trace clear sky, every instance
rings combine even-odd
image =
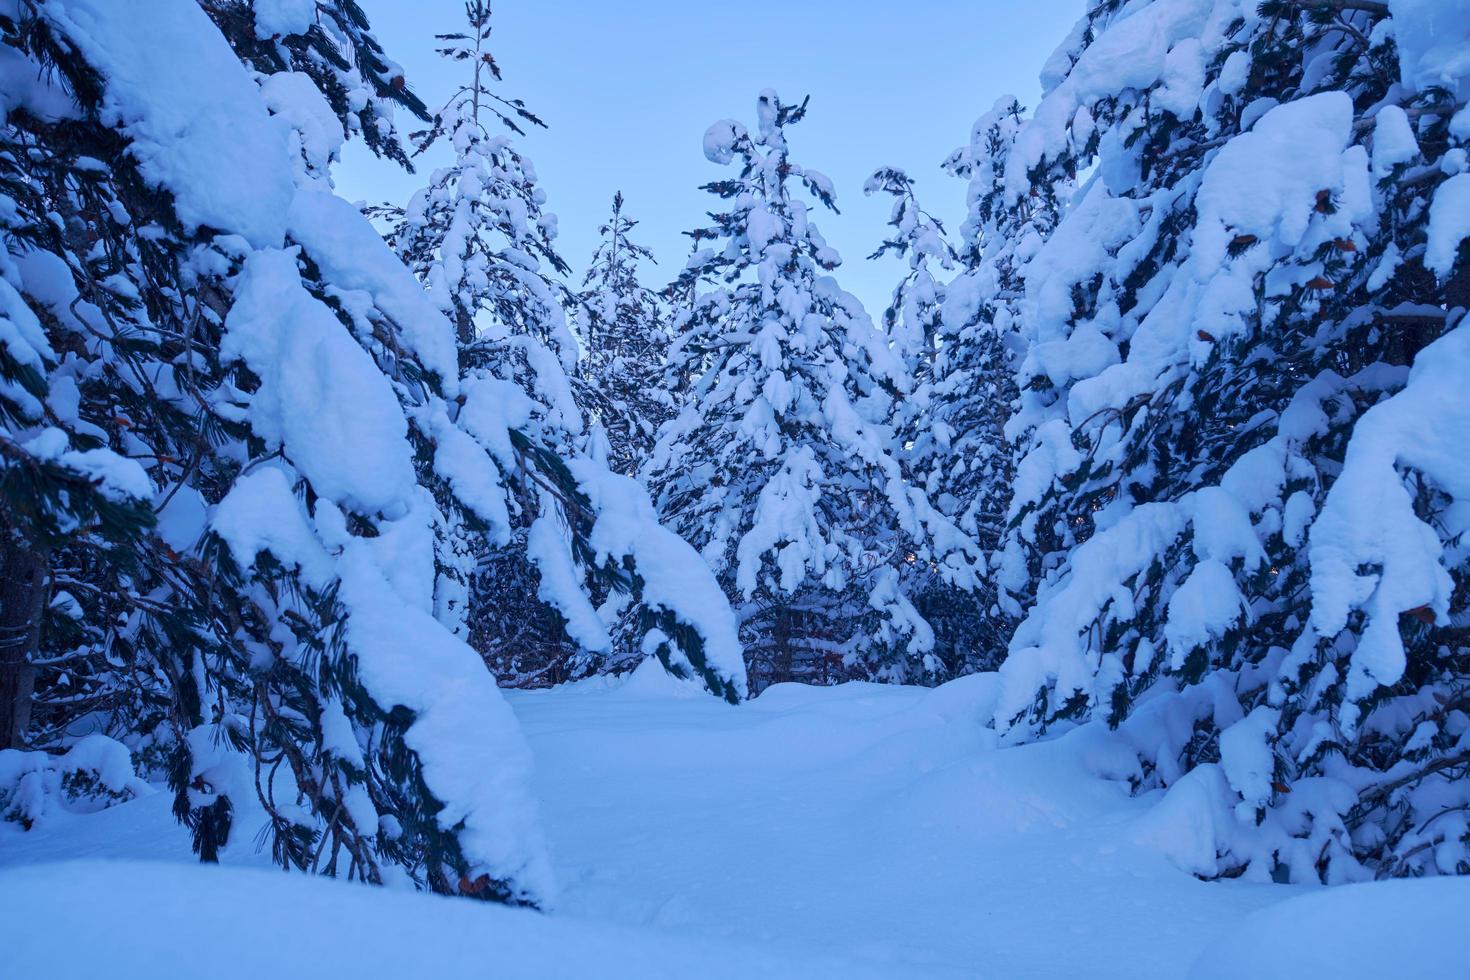
[[[808,118],[788,133],[793,160],[826,173],[835,183],[840,214],[821,217],[819,228],[845,260],[836,275],[879,318],[902,267],[895,259],[865,260],[885,232],[889,203],[862,195],[864,180],[877,165],[900,165],[919,181],[920,200],[954,232],[964,212],[965,184],[941,172],[942,159],[967,140],[971,123],[1002,94],[1015,94],[1028,108],[1038,100],[1040,67],[1083,10],[1081,0],[697,0],[495,0],[492,49],[505,77],[500,94],[520,98],[549,124],[518,143],[534,163],[560,227],[559,248],[579,281],[614,191],[623,189],[629,213],[641,221],[636,239],[653,249],[660,264],[642,275],[650,286],[662,286],[678,272],[689,246],[681,233],[700,224],[716,199],[698,187],[726,172],[702,157],[702,135],[710,123],[730,116],[753,128],[755,99],[762,88],[774,87],[786,102],[812,96]],[[360,0],[388,54],[403,65],[410,83],[432,108],[446,100],[464,69],[433,54],[433,34],[463,29],[462,0]],[[433,164],[414,176],[374,159],[355,141],[338,172],[338,189],[350,199],[404,203]]]

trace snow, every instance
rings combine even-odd
[[[1195,201],[1200,216],[1195,235],[1197,250],[1207,254],[1196,258],[1202,276],[1214,275],[1225,252],[1225,243],[1234,235],[1251,234],[1289,251],[1301,243],[1312,220],[1319,192],[1327,191],[1339,197],[1358,174],[1352,169],[1361,151],[1348,150],[1353,120],[1352,102],[1346,92],[1334,91],[1311,96],[1272,108],[1249,131],[1238,135],[1219,151],[1206,169]],[[1201,248],[1202,233],[1210,232],[1209,248]]]
[[[622,968],[705,976],[865,976],[929,978],[1178,978],[1201,952],[1249,913],[1302,893],[1304,888],[1229,881],[1204,883],[1173,867],[1145,825],[1158,797],[1137,798],[1093,773],[1109,744],[1090,728],[1044,743],[1000,750],[985,725],[998,689],[995,674],[967,676],[936,689],[854,683],[831,688],[778,685],[734,709],[651,670],[626,679],[596,678],[548,691],[507,694],[537,762],[532,779],[562,892],[551,916],[240,869],[268,866],[269,855],[252,850],[261,815],[246,813],[221,869],[114,863],[119,859],[190,862],[186,832],[172,822],[165,792],[86,816],[70,814],[28,833],[0,824],[0,866],[86,857],[88,863],[0,871],[0,938],[10,967],[44,956],[47,969],[17,974],[67,978],[106,972],[121,979],[157,973],[157,938],[123,912],[90,917],[86,943],[58,942],[58,929],[74,930],[72,912],[106,895],[112,908],[143,907],[207,956],[212,976],[319,976],[326,956],[342,972],[369,978],[499,971],[512,976],[617,976]],[[1147,947],[1139,948],[1138,924],[1147,923]]]
[[[436,471],[447,480],[457,496],[489,525],[488,537],[497,546],[504,546],[510,539],[511,533],[506,488],[487,450],[472,436],[453,424],[441,409],[433,417],[432,434],[435,444],[434,466]],[[500,437],[506,442],[506,452],[510,453],[508,432],[502,432]],[[525,399],[518,387],[514,393]],[[467,416],[462,410],[460,419]]]
[[[1464,912],[1470,905],[1470,879],[1445,877],[1397,880],[1332,888],[1296,897],[1248,916],[1200,954],[1188,976],[1193,980],[1294,980],[1307,976],[1330,977],[1336,980],[1376,980],[1387,977],[1452,977],[1465,975]]]
[[[458,365],[453,329],[446,316],[433,305],[421,286],[356,207],[333,194],[307,188],[298,193],[290,205],[288,225],[292,239],[301,245],[306,255],[319,265],[324,279],[340,290],[360,290],[370,295],[377,307],[398,326],[400,343],[418,355],[425,368],[437,375],[445,396],[457,395]]]
[[[1179,669],[1191,651],[1226,633],[1230,627],[1239,622],[1245,612],[1245,604],[1229,568],[1218,560],[1208,559],[1199,562],[1169,600],[1164,635],[1172,655],[1172,667]]]
[[[1431,205],[1425,265],[1442,279],[1447,278],[1456,264],[1461,243],[1470,236],[1470,174],[1461,173],[1448,178],[1436,191]]]
[[[297,272],[294,251],[269,250],[255,253],[246,261],[227,320],[221,355],[225,361],[242,360],[262,381],[249,400],[249,415],[253,431],[272,445],[279,445],[323,497],[367,515],[382,512],[397,517],[407,510],[416,483],[404,416],[387,378],[329,308],[306,291]]]
[[[669,610],[680,621],[694,627],[702,640],[704,661],[717,677],[728,684],[739,699],[749,692],[745,666],[734,614],[708,565],[694,548],[660,523],[644,487],[635,480],[614,473],[589,460],[570,460],[569,467],[580,488],[591,503],[596,519],[588,541],[598,561],[632,559],[642,581],[642,600],[648,608]]]
[[[793,593],[807,576],[820,577],[825,570],[828,554],[822,528],[816,516],[824,481],[822,469],[811,447],[800,446],[787,454],[780,467],[760,490],[750,528],[741,537],[737,546],[737,586],[747,599],[755,592],[764,557],[770,556],[779,572],[780,588]]]
[[[1232,829],[1225,822],[1234,819],[1230,813],[1237,800],[1219,765],[1206,763],[1189,771],[1170,787],[1154,808],[1140,818],[1134,829],[1134,840],[1156,849],[1184,872],[1212,876],[1219,873],[1218,849],[1219,841],[1229,839]]]
[[[156,531],[163,540],[176,551],[183,553],[192,549],[207,525],[209,508],[203,496],[194,488],[184,485],[171,488],[171,494],[156,513]]]
[[[16,287],[4,273],[11,264],[7,258],[0,258],[0,345],[4,346],[7,355],[19,364],[40,371],[48,361],[54,360],[55,354],[38,319]],[[42,407],[29,392],[20,385],[7,379],[2,390],[7,397],[26,407],[28,414],[39,417],[42,413]]]
[[[16,109],[23,108],[40,119],[51,122],[78,116],[78,110],[74,100],[55,79],[38,78],[34,63],[10,45],[0,46],[0,124]]]
[[[276,72],[263,78],[260,83],[261,94],[269,110],[287,121],[295,131],[305,163],[318,172],[324,172],[337,157],[347,137],[341,123],[315,82],[304,72]]]
[[[242,568],[252,567],[259,552],[268,552],[284,566],[299,568],[306,582],[319,588],[329,584],[333,576],[331,561],[308,521],[304,506],[293,491],[290,476],[280,467],[265,466],[238,478],[218,507],[210,523],[210,529],[226,543],[236,563]]]
[[[1407,115],[1401,107],[1391,105],[1383,108],[1374,118],[1372,154],[1373,171],[1375,183],[1390,177],[1394,167],[1414,160],[1420,153],[1420,148]]]
[[[1399,55],[1401,80],[1408,88],[1420,91],[1437,86],[1446,88],[1462,102],[1470,93],[1470,0],[1388,0]]]
[[[99,975],[125,980],[157,976],[163,962],[155,934],[126,913],[89,917],[85,942],[59,941],[58,925],[103,894],[173,924],[188,923],[187,931],[170,943],[166,969],[204,968],[213,980],[303,980],[325,976],[380,978],[481,976],[666,980],[696,976],[719,980],[742,980],[749,977],[876,978],[884,974],[843,960],[755,949],[743,943],[699,941],[439,897],[374,890],[350,884],[259,871],[126,862],[77,861],[55,866],[14,870],[0,876],[0,940],[13,975],[78,980]]]
[[[316,21],[316,0],[252,0],[255,18],[255,32],[257,37],[264,40],[306,33]]]
[[[525,790],[531,759],[513,715],[478,653],[440,626],[429,613],[402,600],[379,569],[367,541],[355,540],[347,547],[340,562],[341,598],[349,613],[346,622],[348,644],[356,652],[358,674],[370,695],[382,705],[406,707],[415,713],[404,741],[420,758],[425,786],[444,805],[435,817],[443,830],[454,830],[471,868],[471,880],[483,874],[508,882],[519,898],[545,906],[554,902],[556,888],[537,821],[536,806]]]
[[[1078,110],[1095,99],[1130,87],[1142,91],[1169,75],[1176,104],[1192,89],[1192,60],[1214,53],[1202,51],[1198,38],[1211,35],[1204,28],[1215,4],[1214,0],[1156,0],[1152,3],[1127,5],[1122,16],[1112,22],[1082,54],[1065,78],[1052,88],[1037,107],[1032,121],[1021,129],[1006,168],[1006,191],[1012,200],[1022,197],[1030,188],[1028,172],[1044,158],[1054,158],[1066,145],[1066,132]],[[1055,54],[1044,75],[1055,77],[1061,66]],[[1188,45],[1186,52],[1171,59],[1169,54],[1180,44]]]
[[[48,460],[93,482],[104,496],[115,501],[148,500],[153,497],[153,486],[145,470],[137,461],[123,457],[108,449],[102,448],[83,450],[70,449],[66,433],[56,427],[46,427],[22,444],[25,451],[36,458]]]
[[[529,530],[525,546],[527,558],[535,564],[538,574],[538,597],[558,612],[564,620],[566,633],[581,649],[605,655],[611,651],[612,642],[608,632],[581,586],[582,577],[574,562],[567,530],[559,515],[552,509],[536,518]]]
[[[90,813],[115,803],[152,795],[154,789],[135,775],[130,753],[126,746],[102,734],[94,733],[82,737],[61,756],[10,749],[0,750],[0,821],[42,826],[68,813]]]
[[[1368,616],[1346,680],[1349,700],[1359,701],[1402,678],[1406,656],[1399,626],[1399,614],[1425,606],[1443,623],[1454,585],[1443,565],[1440,534],[1416,515],[1414,501],[1398,467],[1420,471],[1458,502],[1470,499],[1470,459],[1465,450],[1465,434],[1470,431],[1470,393],[1463,382],[1470,368],[1470,329],[1460,325],[1418,353],[1404,389],[1367,411],[1355,426],[1340,473],[1310,533],[1312,624],[1321,637],[1334,637],[1344,628],[1352,610],[1362,609]]]
[[[534,404],[522,388],[513,382],[493,377],[473,377],[466,380],[463,387],[463,402],[457,422],[506,470],[512,470],[519,464],[510,438],[510,430],[525,427],[532,417]]]
[[[1034,606],[1014,634],[1008,658],[999,670],[1003,683],[994,718],[995,724],[1005,734],[1031,705],[1044,680],[1052,677],[1063,702],[1076,690],[1092,694],[1091,669],[1086,648],[1092,623],[1111,602],[1116,616],[1133,607],[1132,593],[1124,583],[1143,570],[1185,531],[1186,523],[1181,507],[1159,501],[1137,507],[1112,526],[1079,546],[1073,554],[1069,574],[1043,590]],[[1215,622],[1219,611],[1207,606],[1199,610],[1188,608],[1191,629]],[[1179,640],[1193,639],[1195,632],[1180,632]]]
[[[1251,822],[1250,815],[1267,804],[1273,793],[1272,786],[1275,776],[1275,760],[1270,740],[1278,725],[1280,714],[1278,710],[1263,705],[1254,708],[1250,715],[1226,729],[1220,735],[1221,766],[1231,786],[1243,798],[1236,810],[1243,822]]]
[[[46,0],[44,13],[104,77],[104,121],[121,126],[130,139],[129,150],[147,181],[172,193],[179,218],[191,229],[206,226],[243,236],[255,247],[279,246],[286,230],[285,217],[294,189],[286,127],[270,118],[254,83],[230,47],[195,0]]]

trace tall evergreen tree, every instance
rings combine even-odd
[[[723,239],[723,246],[696,251],[676,288],[693,299],[676,314],[670,370],[694,379],[684,411],[663,429],[648,470],[663,516],[702,551],[738,605],[752,671],[760,681],[878,676],[905,678],[933,673],[932,633],[903,590],[902,566],[922,562],[963,587],[974,583],[976,548],[905,479],[894,448],[895,401],[909,391],[909,375],[857,301],[830,277],[840,258],[823,240],[797,188],[833,208],[832,186],[825,176],[791,160],[785,131],[804,117],[807,103],[785,104],[769,90],[758,98],[756,132],[730,119],[714,124],[704,136],[705,155],[715,164],[739,164],[738,175],[705,186],[726,204],[711,226],[691,233],[697,244]]]
[[[1012,642],[994,723],[1012,740],[1096,717],[1118,727],[1127,752],[1109,768],[1139,787],[1177,786],[1177,798],[1216,839],[1177,857],[1197,874],[1324,881],[1470,870],[1459,813],[1467,803],[1462,709],[1470,651],[1456,630],[1465,617],[1466,560],[1456,502],[1464,500],[1464,390],[1447,379],[1464,371],[1465,222],[1448,216],[1461,204],[1464,74],[1411,13],[1415,6],[1309,0],[1281,0],[1213,12],[1209,4],[1095,2],[1045,71],[1046,97],[1016,133],[1003,173],[1003,207],[1046,196],[1089,166],[1094,169],[1054,233],[1022,263],[1020,410],[1010,426],[1026,440],[1015,474],[1008,555],[1024,555],[1036,598]]]
[[[419,154],[443,142],[455,155],[449,165],[436,169],[405,207],[386,206],[374,212],[390,222],[389,242],[454,323],[461,366],[484,384],[512,393],[508,407],[520,426],[534,426],[533,442],[562,457],[581,446],[585,421],[569,380],[577,350],[565,318],[566,289],[560,278],[569,268],[554,247],[556,225],[532,164],[504,134],[524,135],[524,127],[546,125],[518,99],[499,96],[494,87],[503,77],[489,49],[492,27],[488,2],[465,4],[466,31],[438,35],[440,56],[461,65],[465,78],[423,131],[412,134]],[[516,685],[555,682],[592,670],[597,662],[576,632],[576,613],[547,602],[539,587],[542,575],[526,550],[534,513],[551,506],[547,489],[513,497],[516,515],[507,515],[508,532],[493,540],[490,551],[455,531],[461,624],[503,683]],[[515,468],[514,453],[500,461],[503,468]]]
[[[970,458],[980,441],[973,436],[971,419],[956,412],[956,405],[987,405],[990,412],[1003,413],[1003,407],[986,403],[992,392],[980,390],[981,380],[955,370],[968,359],[957,350],[957,336],[945,331],[942,316],[947,290],[939,275],[956,268],[958,256],[939,221],[919,205],[913,179],[899,169],[884,166],[871,174],[864,193],[885,193],[895,198],[889,221],[892,232],[868,258],[875,261],[889,254],[905,259],[907,267],[884,314],[884,332],[915,380],[912,393],[896,403],[896,441],[907,478],[924,490],[939,511],[954,522],[970,514],[971,505],[994,496],[1002,474],[986,473],[987,480],[956,481],[953,476],[981,469],[981,461]],[[905,590],[935,635],[931,656],[940,666],[934,676],[955,676],[995,666],[995,654],[1003,645],[1004,623],[997,623],[991,614],[987,580],[981,578],[978,589],[951,581],[925,563],[914,562],[899,569]],[[979,541],[972,517],[966,532]]]
[[[968,208],[958,255],[959,274],[939,289],[941,307],[934,315],[939,340],[927,376],[915,394],[922,421],[913,428],[910,464],[943,511],[978,542],[990,568],[979,596],[966,598],[936,583],[920,603],[955,659],[972,669],[993,666],[1014,628],[1023,601],[1026,578],[1015,573],[1016,559],[1002,551],[1008,499],[1014,475],[1014,444],[1024,442],[1026,433],[1006,430],[1018,395],[1016,384],[1021,266],[1055,227],[1067,181],[1046,185],[1043,192],[1006,202],[1003,171],[1025,111],[1013,97],[1004,96],[973,125],[969,142],[945,160],[945,170],[969,181]]]
[[[28,92],[45,113],[10,116],[8,138],[36,147],[18,182],[67,220],[42,239],[8,241],[20,294],[64,357],[44,379],[81,443],[70,450],[51,427],[13,439],[92,470],[105,497],[121,478],[156,532],[114,536],[115,517],[98,508],[59,550],[44,537],[27,542],[70,625],[42,616],[38,663],[61,666],[40,691],[86,685],[68,714],[34,719],[26,743],[53,745],[83,711],[161,762],[203,860],[263,823],[279,863],[373,882],[401,878],[435,890],[535,903],[550,896],[549,872],[519,776],[529,761],[509,713],[476,658],[430,619],[440,512],[414,465],[434,444],[421,421],[459,388],[451,332],[355,210],[329,192],[329,174],[351,98],[342,83],[321,87],[303,67],[315,56],[283,39],[275,73],[252,78],[239,57],[261,54],[255,19],[181,0],[144,4],[70,1],[21,7],[5,25],[9,46],[56,83]],[[446,765],[451,756],[478,759],[478,776]],[[18,514],[45,500],[22,485]],[[391,132],[384,105],[371,112],[379,133]],[[321,30],[307,17],[290,36]],[[109,450],[128,459],[104,466]]]
[[[638,281],[638,266],[641,260],[654,261],[651,251],[628,238],[637,222],[626,215],[621,191],[614,196],[611,217],[599,227],[600,240],[585,274],[576,306],[584,354],[581,366],[594,422],[607,442],[606,452],[610,464],[615,471],[632,476],[649,456],[656,431],[674,414],[674,400],[662,377],[669,339],[660,297]]]
[[[691,604],[695,619],[676,617],[674,604],[625,606],[626,597],[643,597],[645,580],[622,564],[631,552],[608,555],[589,542],[601,506],[628,506],[624,519],[649,523],[648,533],[675,551],[631,480],[616,484],[623,500],[598,502],[606,465],[586,455],[575,342],[568,328],[563,304],[571,299],[559,276],[568,269],[554,249],[555,217],[546,211],[533,166],[494,125],[521,134],[521,124],[543,125],[521,100],[499,96],[492,87],[501,75],[490,52],[490,5],[482,0],[470,0],[465,7],[468,31],[441,35],[440,55],[465,65],[468,78],[417,140],[420,152],[446,139],[456,152],[453,163],[436,171],[404,210],[382,209],[393,221],[389,241],[455,325],[466,396],[453,422],[492,451],[496,470],[473,474],[448,474],[449,480],[508,488],[509,495],[484,526],[466,512],[452,521],[451,587],[466,608],[450,625],[463,626],[504,682],[540,685],[590,673],[608,665],[614,613],[632,617],[638,644],[655,627],[668,639],[658,654],[674,672],[696,674],[718,695],[734,700],[743,693],[744,673],[705,656],[706,641],[694,624],[719,632],[721,609]],[[733,649],[733,636],[716,638]]]
[[[554,889],[524,781],[530,757],[481,659],[435,617],[463,532],[508,535],[512,489],[499,480],[498,461],[518,452],[526,481],[543,480],[566,498],[577,555],[637,597],[664,661],[732,698],[742,691],[733,620],[706,572],[705,595],[670,595],[654,568],[700,587],[698,559],[655,523],[642,490],[532,443],[533,427],[506,407],[531,401],[522,391],[461,376],[453,327],[357,210],[331,193],[329,168],[361,92],[318,82],[308,70],[258,74],[258,21],[188,0],[28,0],[0,16],[6,49],[18,63],[3,125],[4,258],[1,262],[4,551],[9,635],[26,641],[0,661],[7,743],[51,749],[83,715],[124,739],[145,758],[160,757],[202,859],[265,824],[276,861],[308,870],[512,902],[545,903]]]
[[[883,328],[918,386],[929,379],[940,333],[940,312],[944,299],[944,287],[929,264],[935,261],[941,270],[953,269],[957,256],[945,233],[942,223],[921,207],[916,197],[914,180],[899,168],[881,167],[870,176],[864,187],[865,194],[885,193],[895,198],[888,223],[893,231],[868,258],[873,261],[890,253],[907,261],[908,271],[895,287],[890,303],[883,316]]]

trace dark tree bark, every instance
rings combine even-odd
[[[30,722],[36,670],[33,663],[39,645],[41,622],[46,585],[46,562],[43,552],[9,527],[8,523],[0,521],[0,749],[24,747]]]

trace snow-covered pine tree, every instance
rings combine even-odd
[[[935,421],[930,476],[938,484],[930,490],[958,503],[960,526],[980,540],[988,554],[995,555],[1004,521],[1005,490],[1011,482],[1011,463],[1006,425],[1018,395],[1014,381],[1016,350],[1021,346],[1018,331],[1018,308],[1022,293],[1021,269],[1055,227],[1062,208],[1058,197],[1072,188],[1067,179],[1049,181],[1034,193],[1009,201],[1004,190],[1004,172],[1014,139],[1024,118],[1024,110],[1012,95],[1003,97],[973,125],[970,142],[952,153],[944,168],[969,182],[967,218],[962,227],[961,273],[945,286],[940,321],[942,346],[935,363],[929,400]]]
[[[426,286],[433,301],[454,321],[461,367],[488,383],[509,385],[532,399],[512,401],[520,429],[535,426],[534,442],[563,457],[583,443],[584,419],[570,383],[578,352],[565,320],[566,289],[560,278],[569,268],[555,249],[556,217],[544,210],[545,192],[539,187],[533,165],[498,128],[524,136],[524,127],[546,125],[519,99],[501,97],[492,87],[502,76],[489,48],[492,27],[489,3],[473,2],[465,5],[466,30],[438,35],[440,56],[462,65],[466,81],[456,89],[425,130],[412,134],[417,155],[445,142],[454,155],[451,163],[435,170],[404,208],[389,205],[373,211],[390,223],[389,243]],[[530,524],[545,503],[530,489],[531,499],[516,495],[511,533],[487,550],[485,538],[456,532],[462,627],[503,684],[517,686],[553,683],[589,672],[598,662],[577,633],[578,619],[545,600],[558,594],[553,586],[539,596],[542,575],[526,551]]]
[[[576,299],[577,320],[583,352],[580,374],[584,379],[592,422],[606,440],[609,465],[617,472],[632,476],[649,456],[657,429],[674,414],[674,399],[662,377],[669,337],[659,296],[640,282],[637,269],[642,260],[654,261],[652,252],[628,237],[637,222],[625,213],[623,196],[620,191],[613,197],[611,217],[599,227],[600,241],[595,250]]]
[[[944,333],[941,315],[947,289],[930,264],[942,271],[956,269],[958,256],[939,220],[919,206],[913,179],[896,167],[879,167],[863,187],[866,194],[884,193],[894,197],[889,223],[892,230],[868,259],[876,260],[890,254],[906,260],[906,271],[896,286],[883,318],[884,333],[914,380],[912,394],[896,403],[895,423],[897,452],[908,479],[924,490],[937,509],[956,522],[981,494],[994,495],[998,480],[960,487],[950,477],[970,469],[968,457],[951,451],[955,431],[970,449],[975,442],[966,419],[957,418],[953,403],[972,394],[976,403],[985,397],[969,377],[957,378],[955,338]],[[935,676],[956,676],[995,665],[995,651],[1003,648],[1004,622],[998,631],[982,588],[954,584],[925,563],[914,562],[900,567],[905,592],[935,633],[930,656],[941,665]],[[974,520],[966,532],[975,535]]]
[[[797,190],[802,188],[823,206],[833,207],[832,186],[825,176],[790,159],[785,129],[803,119],[807,103],[787,104],[766,90],[758,99],[755,132],[732,120],[715,123],[704,136],[705,157],[720,165],[738,161],[738,175],[705,186],[725,203],[712,226],[691,232],[697,247],[675,289],[693,299],[676,313],[670,372],[693,379],[684,409],[664,427],[647,470],[664,518],[701,549],[737,605],[752,671],[762,684],[798,678],[814,680],[865,676],[911,678],[935,675],[931,632],[904,592],[900,567],[922,562],[962,587],[974,585],[977,549],[903,474],[894,447],[895,402],[909,392],[908,372],[855,299],[828,274],[840,258],[824,241]],[[708,240],[724,241],[718,248],[698,247]]]
[[[403,409],[428,411],[458,387],[452,331],[357,211],[330,193],[326,172],[345,136],[340,121],[357,96],[293,70],[252,77],[237,52],[260,50],[253,19],[236,10],[215,23],[191,0],[23,3],[3,26],[20,78],[32,78],[7,121],[7,139],[31,147],[15,164],[22,183],[58,217],[43,238],[8,237],[15,288],[45,332],[55,360],[44,378],[51,416],[20,421],[8,438],[66,468],[90,467],[104,496],[126,473],[155,535],[114,536],[103,518],[69,529],[75,544],[49,551],[44,586],[57,613],[41,619],[41,687],[83,686],[68,715],[26,733],[30,746],[65,744],[67,722],[87,717],[163,763],[201,858],[266,825],[275,859],[288,865],[372,881],[400,878],[437,890],[534,903],[551,897],[549,870],[521,782],[529,759],[510,715],[477,657],[432,620],[437,504],[417,478],[414,459],[432,445]],[[372,110],[380,134],[389,119],[382,104]]]
[[[48,201],[47,189],[60,181],[68,161],[30,131],[60,122],[54,113],[65,104],[46,85],[16,92],[0,126],[0,201],[7,215],[0,223],[0,411],[0,750],[47,743],[76,714],[62,705],[90,704],[116,695],[116,674],[98,649],[99,623],[120,609],[103,591],[85,591],[80,583],[58,583],[55,567],[76,568],[92,588],[127,574],[135,549],[141,548],[154,521],[151,484],[141,465],[110,446],[80,412],[81,391],[66,368],[73,359],[53,346],[52,335],[26,296],[43,290],[58,270],[41,268],[48,257],[66,251],[58,221],[75,220],[79,200]],[[0,21],[7,42],[20,25]],[[76,180],[84,198],[87,179]]]
[[[886,193],[894,198],[888,224],[893,230],[868,258],[875,261],[890,253],[907,261],[907,272],[895,287],[890,303],[883,316],[883,328],[918,388],[929,378],[940,335],[940,312],[944,299],[944,289],[930,265],[933,261],[943,270],[953,269],[957,256],[940,221],[921,207],[916,197],[915,181],[899,168],[884,166],[874,171],[864,186],[864,194]]]
[[[568,269],[553,247],[556,225],[530,162],[495,125],[520,135],[522,123],[543,125],[521,100],[502,97],[491,88],[501,75],[489,49],[491,7],[483,0],[468,0],[466,32],[440,35],[442,56],[465,64],[468,77],[424,133],[414,134],[421,152],[445,138],[456,154],[403,209],[379,209],[393,221],[388,241],[423,282],[429,297],[455,324],[465,397],[462,408],[434,424],[463,430],[492,452],[494,471],[446,475],[452,481],[508,488],[509,494],[487,525],[467,511],[452,517],[450,577],[467,599],[468,634],[504,682],[519,685],[552,683],[605,668],[613,648],[609,619],[631,616],[641,652],[656,651],[667,668],[682,676],[698,675],[712,693],[733,701],[744,695],[744,674],[719,593],[691,550],[658,525],[641,486],[588,455],[577,383],[577,348],[564,315],[568,292],[558,276]],[[688,594],[675,597],[661,579],[677,568],[691,576]],[[598,531],[604,513],[620,526],[612,553]],[[643,567],[631,567],[639,549],[651,557]]]
[[[1025,112],[1013,96],[1003,96],[973,125],[969,141],[944,161],[945,170],[969,181],[968,210],[958,254],[959,274],[939,288],[940,308],[932,314],[937,335],[934,353],[913,400],[923,414],[912,430],[909,464],[938,506],[981,546],[990,570],[979,593],[968,597],[936,582],[919,597],[919,607],[936,628],[938,643],[961,669],[993,667],[1016,624],[1027,580],[1002,553],[1007,501],[1014,471],[1013,437],[1006,429],[1016,398],[1017,308],[1021,293],[1018,257],[1030,257],[1055,226],[1060,212],[1059,194],[1069,189],[1066,181],[1007,203],[1004,193],[1004,167]]]
[[[279,863],[371,881],[406,880],[437,891],[536,904],[549,900],[553,887],[524,782],[529,756],[482,660],[435,618],[435,598],[455,560],[449,535],[467,515],[508,534],[508,492],[497,479],[497,452],[521,444],[513,392],[461,382],[453,328],[359,212],[330,192],[329,167],[345,135],[339,121],[360,95],[287,70],[254,77],[239,60],[259,42],[249,18],[209,19],[195,0],[28,0],[0,17],[10,68],[4,120],[3,405],[5,561],[27,585],[12,633],[25,637],[23,663],[3,662],[10,741],[41,748],[65,745],[70,721],[105,727],[144,755],[164,755],[177,806],[205,860],[264,823]],[[665,660],[734,698],[743,682],[732,614],[695,554],[655,523],[645,493],[598,469],[540,454],[541,466],[575,491],[578,553],[638,594]],[[30,730],[16,733],[26,686],[34,689]]]
[[[1093,169],[1053,234],[1020,264],[1023,399],[1011,429],[1026,439],[1013,486],[1011,542],[1039,577],[1035,601],[1011,642],[994,723],[1012,741],[1093,717],[1117,727],[1121,751],[1106,766],[1138,787],[1171,786],[1167,816],[1215,830],[1173,856],[1198,875],[1329,881],[1468,870],[1464,810],[1470,802],[1465,701],[1470,645],[1465,644],[1467,420],[1464,327],[1467,82],[1456,58],[1470,25],[1465,3],[1272,0],[1265,2],[1095,2],[1044,70],[1045,98],[1017,131],[1004,168],[1004,206],[1047,194],[1089,167]]]

